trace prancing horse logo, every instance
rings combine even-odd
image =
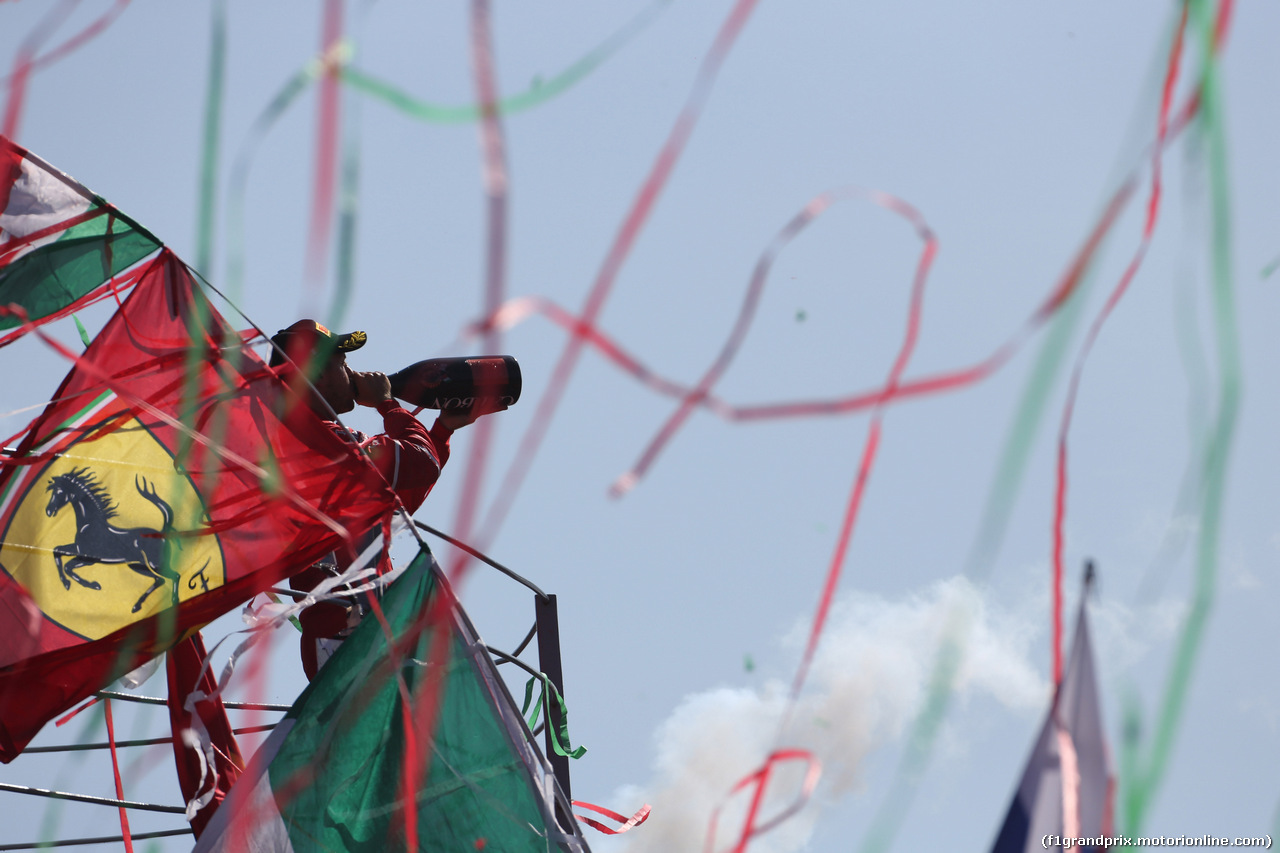
[[[50,519],[69,503],[73,507],[76,519],[76,532],[74,543],[56,546],[53,553],[60,580],[68,591],[72,580],[89,589],[101,590],[100,583],[80,577],[74,570],[95,564],[127,564],[133,571],[153,579],[153,583],[133,605],[132,612],[138,612],[148,597],[167,581],[172,582],[172,603],[177,606],[179,574],[169,567],[167,537],[173,533],[173,510],[144,478],[135,475],[135,487],[140,495],[160,509],[163,519],[161,530],[139,527],[124,529],[110,523],[118,511],[106,491],[87,467],[51,477],[47,489],[51,494],[45,513]]]

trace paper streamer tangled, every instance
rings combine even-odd
[[[231,166],[224,282],[231,302],[239,297],[244,276],[243,226],[245,198],[255,151],[272,127],[314,84],[320,89],[305,270],[311,301],[317,301],[326,278],[332,239],[337,241],[331,314],[339,323],[352,294],[360,167],[359,126],[351,92],[378,102],[415,121],[476,124],[487,210],[484,275],[479,318],[458,334],[483,339],[486,351],[500,350],[503,332],[536,315],[561,328],[568,337],[517,453],[492,502],[482,510],[481,489],[495,440],[492,420],[479,421],[466,463],[454,531],[482,551],[501,530],[553,421],[585,348],[590,347],[645,387],[675,401],[675,409],[609,490],[617,498],[636,488],[698,408],[733,422],[868,413],[868,428],[801,657],[771,746],[756,769],[722,793],[725,801],[746,791],[751,803],[739,828],[718,827],[719,806],[708,817],[706,850],[742,850],[801,810],[817,785],[822,768],[812,754],[784,743],[791,713],[800,701],[832,607],[891,405],[910,399],[967,388],[997,373],[1046,327],[1049,331],[1007,440],[968,564],[969,576],[982,576],[997,551],[1049,388],[1061,370],[1066,341],[1077,323],[1092,266],[1120,215],[1139,190],[1138,166],[1110,194],[1072,261],[1030,316],[981,361],[932,375],[911,376],[907,367],[918,342],[928,274],[939,245],[937,236],[912,204],[879,190],[848,186],[822,191],[784,224],[757,259],[731,330],[712,362],[692,384],[659,375],[614,340],[598,322],[617,280],[685,151],[725,64],[757,5],[756,0],[736,0],[706,53],[682,108],[654,158],[579,309],[572,311],[538,295],[512,298],[507,293],[509,175],[503,117],[559,97],[621,50],[667,8],[669,0],[652,2],[608,39],[550,80],[513,96],[498,92],[489,0],[471,0],[471,51],[476,103],[449,107],[425,102],[360,70],[341,0],[325,0],[319,53],[284,84],[259,117]],[[1240,367],[1233,298],[1220,61],[1234,4],[1189,1],[1177,4],[1149,158],[1150,187],[1140,243],[1076,352],[1059,424],[1052,536],[1052,677],[1061,679],[1063,528],[1066,514],[1070,425],[1091,347],[1136,276],[1159,221],[1162,161],[1168,146],[1194,121],[1203,135],[1212,209],[1213,308],[1219,372],[1211,427],[1195,453],[1201,473],[1196,501],[1200,525],[1195,562],[1195,590],[1150,744],[1123,742],[1124,829],[1138,834],[1165,772],[1213,596],[1223,493],[1240,394]],[[868,202],[906,221],[921,241],[900,348],[879,386],[820,399],[734,405],[714,392],[748,335],[772,267],[790,242],[833,205],[850,201]],[[967,644],[969,624],[955,616],[937,647],[932,679],[893,786],[862,843],[863,851],[887,850],[909,807],[916,780],[927,764],[954,688],[959,651]],[[209,64],[202,139],[195,269],[209,276],[213,272],[220,128],[225,87],[227,11],[225,0],[212,0]],[[84,45],[119,19],[129,0],[118,0],[86,28],[41,55],[40,50],[76,6],[75,0],[60,0],[21,43],[8,76],[2,134],[16,137],[31,77]],[[766,819],[759,810],[778,767],[789,762],[804,765],[793,805]],[[1175,96],[1188,28],[1201,47],[1193,92],[1176,110]],[[600,806],[577,804],[623,824],[612,830],[583,815],[578,819],[610,833],[633,829],[648,819],[647,807],[629,818]],[[463,552],[449,568],[455,582],[464,577],[471,559]],[[430,719],[406,722],[406,731],[430,734]],[[121,826],[129,850],[129,827],[122,807]],[[117,797],[124,797],[114,751]],[[114,744],[109,704],[105,721]]]

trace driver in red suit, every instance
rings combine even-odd
[[[392,397],[389,379],[383,372],[356,372],[346,364],[346,354],[363,346],[368,338],[361,331],[338,335],[314,320],[302,319],[272,337],[273,348],[270,365],[318,417],[342,440],[358,446],[371,460],[370,487],[389,486],[409,514],[417,510],[435,483],[450,455],[449,441],[454,431],[475,421],[486,411],[461,410],[442,411],[429,431]],[[302,660],[309,679],[358,622],[365,608],[357,596],[345,603],[333,601],[316,604],[299,614],[303,629]],[[356,547],[347,547],[292,577],[291,588],[305,592],[349,565],[357,555]],[[384,432],[373,436],[342,426],[336,416],[352,411],[357,404],[375,408],[382,415]],[[375,530],[360,538],[359,546],[367,546],[381,531]],[[308,384],[305,373],[314,375]]]

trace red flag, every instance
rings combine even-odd
[[[193,746],[182,734],[193,727],[193,715],[185,707],[188,696],[197,690],[211,696],[216,687],[212,671],[203,665],[208,653],[198,632],[169,651],[167,655],[168,703],[177,773],[184,800],[189,804],[202,795],[210,796],[209,801],[189,818],[194,835],[198,838],[208,822],[244,769],[244,762],[221,698],[204,699],[195,703],[195,709],[213,753],[211,762],[201,759],[203,746]]]
[[[140,283],[75,366],[0,471],[0,642],[0,760],[14,759],[45,722],[256,593],[317,559],[376,523],[390,509],[393,495],[369,462],[300,404],[285,409],[285,387],[199,293],[182,261],[165,249],[144,271]]]

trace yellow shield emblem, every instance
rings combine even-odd
[[[224,584],[226,578],[218,537],[205,530],[206,512],[189,478],[175,468],[173,456],[135,419],[101,437],[74,443],[43,469],[14,480],[14,494],[3,496],[4,503],[16,502],[0,544],[0,563],[24,588],[48,618],[86,639],[99,639],[129,624]]]

